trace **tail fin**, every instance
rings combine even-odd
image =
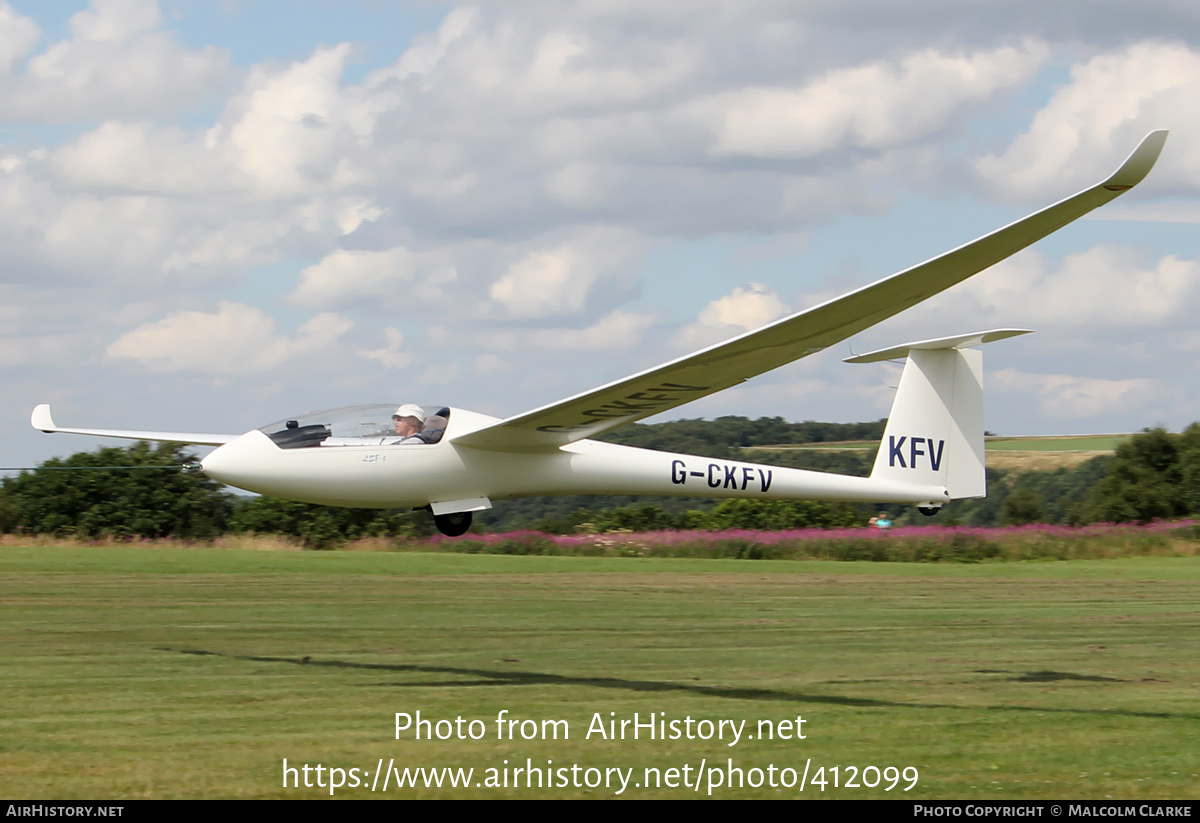
[[[907,358],[871,477],[905,483],[945,486],[951,500],[986,496],[982,370],[982,353],[972,346],[1029,333],[1025,330],[1005,329],[911,343],[850,358],[844,362],[861,363]]]

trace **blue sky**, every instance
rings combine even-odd
[[[1094,4],[1014,2],[810,5],[688,2],[361,3],[147,0],[39,3],[0,0],[0,363],[4,465],[25,465],[94,445],[86,439],[41,435],[27,426],[33,405],[51,401],[60,425],[241,432],[298,411],[368,402],[444,403],[504,416],[543,404],[739,333],[947,250],[1104,178],[1151,128],[1173,130],[1161,162],[1144,184],[1118,201],[942,296],[850,341],[857,350],[999,326],[1037,328],[1038,333],[987,349],[988,429],[1006,433],[1111,432],[1164,424],[1177,429],[1200,417],[1200,385],[1195,376],[1200,165],[1199,11],[1175,1]],[[671,417],[731,414],[845,421],[885,416],[896,376],[887,366],[849,367],[831,350],[674,412]]]

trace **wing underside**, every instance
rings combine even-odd
[[[453,438],[457,445],[504,451],[523,451],[555,448],[676,407],[724,389],[833,345],[933,296],[1008,257],[1132,188],[1147,175],[1161,152],[1168,132],[1152,131],[1113,175],[1100,183],[989,234],[925,262],[830,301],[716,345],[600,387]]]
[[[41,404],[34,409],[31,419],[32,426],[46,433],[68,433],[95,436],[201,445],[222,445],[231,441],[240,435],[226,434],[172,432],[81,428],[69,428],[56,426],[52,418],[48,404]]]

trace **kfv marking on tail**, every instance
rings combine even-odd
[[[932,471],[939,471],[942,459],[944,446],[944,440],[935,440],[929,438],[889,435],[889,466],[894,467],[899,463],[899,468],[917,468],[917,458],[923,456],[928,458]],[[905,462],[903,452],[905,440],[909,440],[909,462]],[[928,445],[928,451],[922,448],[922,444]],[[933,449],[936,442],[936,451]]]

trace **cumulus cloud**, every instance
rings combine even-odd
[[[1068,331],[1093,337],[1115,329],[1155,329],[1195,317],[1200,310],[1200,261],[1168,256],[1148,262],[1144,253],[1128,247],[1103,244],[1067,255],[1056,265],[1034,250],[1029,250],[977,276],[888,323],[889,335],[907,327],[915,334],[933,325],[944,326],[948,317],[963,329],[946,329],[947,334],[972,328],[1025,326],[1047,332]]]
[[[561,247],[530,254],[515,262],[492,286],[489,293],[494,300],[507,308],[512,315],[528,317],[540,317],[565,311],[578,311],[582,306],[592,279],[578,270],[584,262],[569,248]]]
[[[107,347],[106,354],[112,360],[130,360],[150,370],[162,372],[196,372],[221,376],[257,374],[272,369],[297,356],[319,350],[333,343],[353,326],[353,321],[333,313],[318,314],[299,328],[295,335],[289,336],[275,334],[276,322],[257,308],[244,304],[222,301],[215,312],[186,311],[177,313],[157,322],[145,324],[123,335]]]
[[[373,350],[358,350],[356,354],[367,359],[376,361],[389,368],[401,369],[405,368],[415,360],[415,354],[400,351],[404,341],[404,335],[396,328],[389,327],[384,330],[388,345],[382,348]]]
[[[56,149],[49,159],[49,166],[57,179],[74,187],[136,194],[207,195],[233,193],[245,187],[244,181],[238,181],[217,153],[205,145],[203,137],[177,128],[159,126],[147,121],[113,121],[103,123],[74,142]]]
[[[320,48],[307,58],[282,66],[263,64],[252,67],[241,90],[229,100],[217,122],[207,129],[189,131],[145,122],[108,121],[55,153],[54,167],[61,179],[74,185],[173,194],[239,195],[257,200],[332,195],[367,181],[364,156],[380,110],[395,106],[394,96],[384,93],[369,95],[362,87],[342,85],[341,77],[352,50],[348,43],[329,48]]]
[[[833,397],[843,401],[849,396],[847,419],[868,419],[877,416],[876,411],[858,398],[858,387],[825,377],[799,376],[790,370],[785,374],[779,374],[756,379],[715,394],[707,396],[687,405],[683,414],[689,417],[704,416],[715,417],[727,415],[755,416],[760,410],[770,409],[772,414],[795,420],[812,418],[813,410]]]
[[[956,51],[921,48],[824,72],[798,61],[790,47],[809,35],[782,19],[761,30],[754,13],[714,9],[715,18],[680,29],[631,26],[639,9],[547,5],[536,14],[518,7],[461,8],[448,14],[437,32],[417,39],[397,60],[352,84],[343,77],[355,50],[347,43],[320,47],[301,59],[253,64],[213,122],[195,129],[163,124],[147,116],[158,109],[96,103],[103,121],[38,160],[9,153],[0,164],[0,234],[10,251],[61,271],[93,270],[115,280],[146,282],[187,270],[191,276],[225,277],[224,267],[324,255],[302,271],[292,302],[320,308],[372,299],[388,288],[425,290],[407,299],[436,302],[451,294],[499,317],[537,319],[580,313],[611,274],[617,287],[595,313],[611,310],[633,281],[618,272],[638,252],[636,237],[721,231],[793,231],[838,209],[873,208],[881,201],[869,186],[874,166],[836,157],[846,142],[879,150],[943,129],[961,106],[1016,83],[1041,59],[1042,45]],[[74,19],[72,44],[119,49],[125,61],[153,40],[197,61],[209,52],[184,52],[164,29],[156,4],[139,0],[98,0]],[[836,159],[819,172],[728,166],[729,153],[759,157],[792,156],[775,140],[791,126],[758,121],[776,109],[767,102],[745,108],[746,99],[791,94],[817,136],[804,155],[832,152]],[[727,37],[748,45],[745,69],[729,78],[715,72],[705,53],[731,48]],[[137,71],[161,82],[203,75],[151,61]],[[14,24],[10,51],[16,55],[33,35]],[[948,93],[916,95],[913,89],[934,81]],[[758,148],[744,142],[757,133],[777,135]],[[497,241],[486,254],[473,247],[482,239]],[[649,17],[676,20],[678,14],[663,9]]]
[[[596,351],[631,348],[640,342],[644,333],[651,325],[656,317],[652,314],[637,314],[617,310],[603,317],[592,325],[582,329],[536,329],[520,332],[494,332],[478,335],[475,339],[478,344],[490,349],[505,351],[531,350],[552,352],[589,350]]]
[[[289,302],[308,307],[326,307],[365,301],[405,304],[436,301],[444,296],[448,287],[457,280],[457,272],[446,260],[444,255],[436,253],[415,254],[402,246],[382,251],[354,251],[338,250],[328,255],[319,262],[302,270],[298,286],[288,297]]]
[[[643,269],[668,278],[670,263],[648,251],[705,239],[718,254],[747,239],[807,233],[818,256],[846,239],[845,221],[951,187],[977,194],[980,174],[1014,197],[1030,189],[1005,187],[1006,174],[1027,168],[1034,181],[1069,155],[1025,152],[1011,134],[1026,127],[1039,147],[1056,117],[1074,128],[1075,150],[1100,154],[1111,131],[1112,163],[1145,132],[1139,118],[1159,110],[1190,117],[1193,47],[1183,43],[1135,43],[1125,31],[1076,51],[1037,26],[995,27],[1017,7],[1025,20],[1044,17],[1044,3],[930,0],[908,7],[873,3],[865,15],[834,4],[720,3],[549,2],[463,6],[405,50],[381,37],[367,58],[385,64],[364,74],[346,71],[364,51],[341,42],[280,56],[268,38],[246,67],[232,70],[225,51],[183,45],[152,1],[96,0],[72,20],[63,43],[40,43],[38,26],[0,0],[0,114],[32,129],[0,150],[0,266],[10,282],[62,284],[93,299],[96,317],[72,309],[80,337],[62,326],[5,331],[9,353],[24,345],[43,362],[79,362],[79,352],[108,352],[109,362],[160,372],[222,374],[238,387],[298,360],[331,378],[283,385],[298,407],[327,406],[307,392],[367,391],[382,368],[406,368],[405,381],[450,380],[479,408],[519,408],[579,390],[579,373],[617,376],[663,359],[673,343],[687,352],[758,327],[790,311],[772,288],[745,285],[709,305],[682,331],[657,324],[654,292],[632,309]],[[1196,315],[1191,255],[1164,248],[1150,258],[1111,246],[1055,261],[1028,255],[949,296],[937,321],[1061,327],[1078,348],[1113,328],[1147,330]],[[816,356],[746,392],[708,398],[704,412],[824,414],[829,397],[843,404],[828,413],[854,415],[881,380],[829,372]],[[285,301],[319,315],[301,330],[288,333],[254,303],[291,290]],[[1041,83],[1081,52],[1071,80],[1030,125],[1026,105],[1048,95]],[[773,278],[788,261],[738,260],[736,282]],[[402,315],[442,329],[421,339],[395,318]],[[969,167],[981,144],[1005,149],[976,169]],[[1111,128],[1095,108],[1111,94],[1118,113]],[[336,371],[317,354],[321,344],[343,349]],[[1159,15],[1171,4],[1151,0],[1129,16]],[[134,299],[147,305],[116,320],[116,309]],[[413,355],[432,345],[437,367]],[[1074,372],[1058,362],[1026,371]],[[339,345],[356,318],[354,346]],[[815,236],[830,221],[841,235]],[[1181,147],[1177,131],[1163,163]],[[844,265],[861,264],[852,247]]]
[[[49,367],[59,367],[76,361],[84,352],[85,337],[78,334],[61,334],[20,337],[0,337],[0,367],[26,367],[30,366]]]
[[[917,51],[894,61],[880,61],[861,66],[831,71],[799,88],[759,87],[724,93],[695,105],[695,115],[711,121],[716,138],[709,150],[713,155],[742,155],[771,158],[807,158],[847,145],[878,149],[924,136],[938,129],[965,104],[1028,81],[1050,51],[1042,41],[1029,40],[1020,48],[1009,47],[966,54],[949,54],[933,50]]]
[[[687,326],[676,335],[673,341],[674,346],[691,350],[701,348],[745,332],[759,328],[789,312],[789,308],[776,293],[761,284],[752,283],[737,288],[731,293],[709,303],[701,312],[696,323]]]
[[[703,57],[731,34],[715,23],[687,37],[652,28],[634,35],[622,20],[634,10],[554,9],[547,19],[532,19],[516,8],[454,10],[435,34],[420,38],[393,63],[352,84],[342,78],[353,51],[347,43],[317,49],[303,60],[254,64],[214,124],[192,130],[112,117],[53,153],[47,165],[59,190],[75,188],[108,196],[162,196],[152,206],[164,212],[195,211],[197,197],[234,223],[255,211],[276,221],[247,260],[278,256],[278,245],[298,231],[325,243],[379,220],[378,238],[437,233],[452,242],[505,233],[515,239],[582,224],[618,224],[648,234],[750,229],[791,230],[831,210],[875,203],[865,184],[871,168],[838,160],[818,175],[722,165],[724,156],[793,157],[795,130],[787,118],[803,111],[804,157],[842,149],[846,142],[879,150],[936,132],[964,105],[1020,81],[1041,58],[1041,45],[958,52],[923,50],[818,74],[803,65],[749,65],[746,74],[757,82],[728,90]],[[567,249],[544,250],[496,284],[494,298],[509,309],[529,300],[524,281],[543,281],[555,267],[580,269]],[[158,17],[145,14],[123,37],[141,38]],[[733,27],[732,36],[760,43],[765,34]],[[570,309],[576,296],[560,286],[556,301]],[[200,233],[214,215],[186,215]],[[318,221],[305,219],[312,210],[339,215]],[[349,215],[333,199],[359,203]],[[947,93],[928,93],[929,82]]]
[[[1073,177],[1083,184],[1096,181],[1097,169],[1114,168],[1147,132],[1158,128],[1176,129],[1149,183],[1156,187],[1200,184],[1200,144],[1186,136],[1200,125],[1200,51],[1181,42],[1145,41],[1096,56],[1071,68],[1069,83],[1057,91],[1035,117],[1029,129],[1014,140],[1003,154],[984,157],[978,163],[978,172],[997,189],[1017,196],[1048,195],[1058,191],[1063,177]]]
[[[34,21],[15,12],[6,1],[0,4],[0,77],[10,74],[17,63],[31,51],[40,36],[40,29]]]
[[[6,1],[0,8],[0,66],[6,63],[9,71],[0,73],[0,119],[9,120],[34,117],[43,122],[66,122],[89,118],[169,112],[218,88],[228,75],[230,62],[228,52],[211,46],[191,51],[180,44],[172,33],[161,29],[161,17],[156,0],[92,0],[88,8],[69,18],[70,37],[50,46],[43,52],[28,58],[37,36],[36,24],[14,12]],[[27,57],[24,72],[18,70],[17,64]]]
[[[256,187],[277,193],[290,194],[343,188],[366,180],[359,161],[360,143],[372,134],[379,111],[394,105],[390,95],[367,96],[357,87],[343,87],[340,80],[352,47],[346,43],[318,50],[306,60],[293,63],[281,72],[267,66],[254,67],[244,90],[232,101],[226,115],[228,125],[210,133],[209,140],[216,145],[226,140],[239,170],[255,180]]]
[[[999,390],[1033,395],[1039,408],[1044,414],[1057,418],[1085,418],[1122,411],[1151,407],[1161,394],[1162,386],[1160,380],[1149,378],[1111,380],[1059,374],[1043,374],[1027,373],[1008,368],[988,374],[988,386]]]
[[[608,286],[620,289],[624,266],[642,244],[631,233],[609,228],[590,228],[573,233],[566,241],[550,246],[537,247],[515,259],[491,285],[488,292],[495,308],[509,318],[538,319],[581,313],[600,281],[605,280]]]

